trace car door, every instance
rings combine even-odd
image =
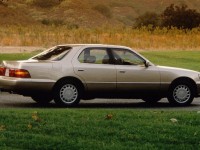
[[[113,56],[115,61],[117,73],[117,90],[121,92],[136,92],[140,91],[145,92],[158,91],[160,87],[160,75],[159,71],[156,66],[151,65],[153,66],[146,67],[145,64],[145,60],[138,55],[132,51],[127,49],[112,49]]]
[[[78,62],[74,64],[74,69],[75,73],[83,79],[86,84],[89,91],[106,92],[112,92],[110,91],[116,90],[116,72],[115,65],[111,64],[110,63],[110,57],[108,53],[106,48],[87,48],[83,50],[77,58]]]

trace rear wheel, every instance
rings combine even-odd
[[[35,95],[31,96],[32,99],[39,104],[44,105],[50,103],[53,99],[54,98],[50,95],[45,94],[41,95]]]
[[[169,102],[173,105],[180,106],[185,106],[190,105],[194,98],[194,90],[193,86],[189,83],[184,81],[180,82],[178,82],[172,85],[170,89],[169,88],[168,98]]]
[[[67,80],[63,82],[58,84],[55,89],[54,92],[54,100],[57,105],[62,106],[73,106],[77,105],[80,101],[80,99],[82,91],[81,86],[77,83],[73,81],[67,81]]]

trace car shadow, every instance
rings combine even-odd
[[[98,108],[103,109],[127,109],[125,108],[134,109],[177,109],[177,108],[181,109],[196,110],[200,110],[200,100],[199,98],[195,98],[191,105],[187,107],[179,107],[171,106],[166,98],[162,98],[158,103],[151,104],[145,102],[139,99],[101,99],[85,100],[81,100],[78,106],[72,107],[74,109],[85,109],[83,108],[90,109],[94,109]],[[12,94],[4,93],[0,93],[0,108],[53,108],[66,108],[64,107],[58,107],[53,101],[50,103],[46,105],[40,105],[35,102],[30,98]]]
[[[99,103],[93,102],[83,102],[85,103],[81,103],[78,105],[70,108],[75,109],[85,109],[83,108],[92,109],[128,109],[126,108],[133,109],[177,109],[175,108],[182,109],[192,109],[199,108],[200,106],[196,104],[191,104],[190,106],[184,107],[171,106],[169,103],[163,102],[159,102],[155,104],[151,104],[143,102],[131,102],[127,103],[117,102],[113,103],[109,102],[97,102]],[[60,107],[58,106],[54,103],[53,102],[49,104],[45,105],[41,105],[34,102],[28,102],[30,103],[23,102],[25,103],[7,103],[0,106],[2,108],[67,108],[65,107]]]

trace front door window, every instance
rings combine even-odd
[[[144,63],[145,61],[140,57],[134,53],[129,50],[121,49],[114,49],[112,50],[115,62],[115,64],[120,65],[144,65]]]

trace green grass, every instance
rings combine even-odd
[[[142,54],[152,62],[159,65],[165,65],[169,66],[178,67],[200,71],[200,52],[198,51],[145,51],[140,53]]]
[[[25,60],[31,57],[32,57],[32,56],[37,54],[37,52],[33,52],[31,53],[16,53],[8,54],[4,53],[0,54],[0,61],[5,60]]]
[[[128,110],[120,109],[62,109],[38,110],[36,115],[31,114],[36,110],[18,110],[4,109],[0,111],[0,126],[4,125],[5,127],[0,127],[0,149],[76,149],[94,149],[98,150],[107,149],[199,149],[200,143],[200,131],[199,127],[200,121],[200,116],[197,112],[167,111],[152,111],[140,110],[142,111],[127,109]],[[114,116],[110,119],[106,119],[106,114],[111,114]],[[176,118],[178,121],[174,123],[169,119]],[[39,119],[33,120],[34,116]]]

